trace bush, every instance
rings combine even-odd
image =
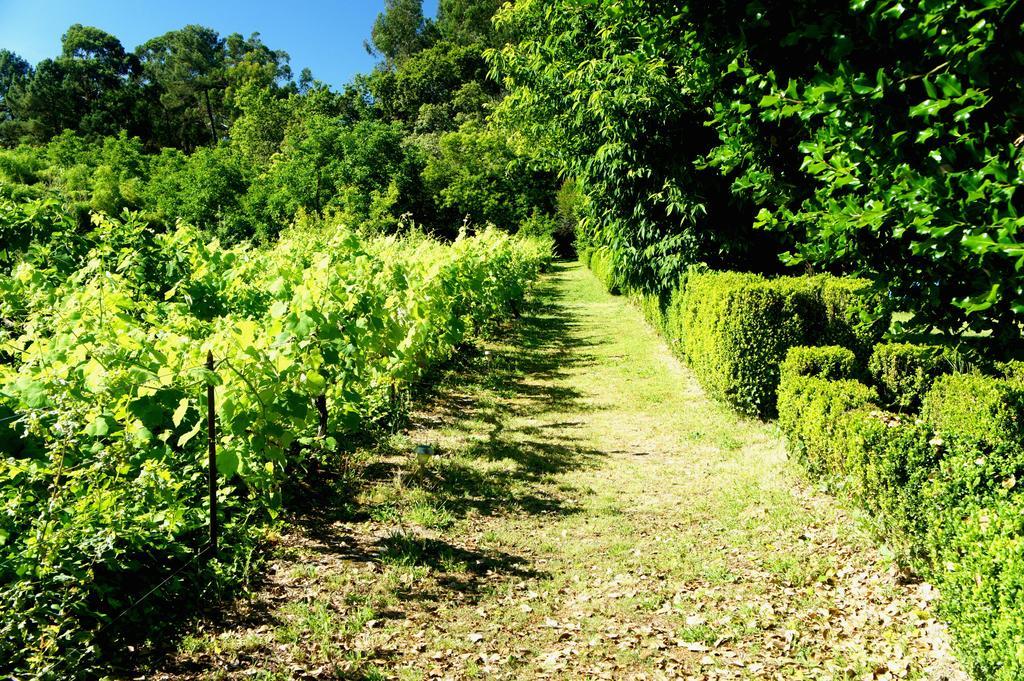
[[[666,321],[665,312],[666,304],[663,297],[657,294],[649,293],[634,293],[633,297],[647,322],[660,333],[664,334]]]
[[[931,543],[939,547],[948,541],[948,530],[958,525],[966,510],[976,503],[985,503],[1015,491],[1024,474],[1024,386],[1000,379],[974,374],[942,376],[925,397],[922,417],[935,435],[934,443],[942,449],[942,458],[928,488],[926,503],[933,518]]]
[[[845,460],[848,476],[845,482],[849,494],[868,512],[876,531],[904,562],[920,566],[922,559],[930,553],[923,542],[926,536],[928,517],[923,502],[924,490],[935,468],[939,450],[933,442],[930,431],[921,421],[874,409],[864,409],[847,415],[842,426],[839,446],[845,450]]]
[[[1013,681],[1024,677],[1024,545],[1024,500],[1018,496],[974,509],[957,523],[948,542],[942,546],[936,571],[936,581],[941,593],[940,613],[955,632],[962,659],[976,678],[998,681]]]
[[[595,250],[591,253],[589,265],[594,274],[602,283],[608,292],[614,295],[619,295],[621,291],[620,283],[616,269],[616,264],[611,251],[605,248],[600,248]]]
[[[872,388],[854,380],[831,381],[824,378],[787,373],[779,389],[778,407],[780,428],[786,436],[790,453],[805,464],[812,474],[824,476],[834,481],[841,481],[847,473],[846,418],[850,412],[872,408],[878,396]]]
[[[941,376],[925,397],[922,414],[944,451],[939,467],[926,490],[925,504],[930,517],[928,542],[933,552],[932,562],[943,596],[943,612],[953,627],[967,662],[980,678],[1018,679],[1024,671],[1024,619],[1021,599],[1024,571],[1022,503],[1018,490],[1024,474],[1024,385],[1017,381],[972,374]]]
[[[859,365],[861,360],[856,348],[867,347],[876,342],[889,323],[889,313],[879,304],[867,283],[856,279],[843,280],[828,276],[765,278],[754,274],[698,271],[689,271],[670,299],[665,315],[665,332],[674,348],[689,364],[706,390],[714,396],[727,401],[744,413],[765,417],[775,414],[781,362],[790,348],[797,346],[838,345],[834,340],[848,341],[854,345],[852,363]]]
[[[1011,361],[1000,363],[995,368],[998,375],[1008,380],[1020,383],[1024,383],[1024,361],[1018,360]]]
[[[818,347],[798,346],[790,348],[781,367],[781,376],[783,380],[788,376],[807,376],[835,380],[854,378],[857,371],[857,360],[854,352],[844,347],[834,346],[822,346]]]
[[[708,392],[715,397],[727,401],[743,413],[768,417],[775,412],[776,391],[779,379],[779,365],[790,347],[812,343],[822,336],[822,318],[818,285],[811,278],[784,278],[769,280],[754,275],[724,272],[690,273],[684,286],[674,295],[669,309],[667,326],[676,346]]]
[[[942,346],[905,343],[887,343],[876,345],[868,363],[868,368],[884,402],[893,409],[901,412],[914,411],[919,407],[925,394],[938,376],[951,372],[955,365],[955,354],[953,350]]]
[[[1024,387],[1015,382],[976,374],[955,374],[937,378],[923,401],[922,416],[938,435],[948,442],[959,442],[988,449],[996,449],[1006,447],[1019,447],[1024,433]]]
[[[579,262],[583,264],[584,266],[589,268],[593,251],[591,248],[578,245],[577,248],[577,254]]]
[[[825,334],[822,342],[852,349],[862,363],[866,361],[874,346],[889,328],[892,311],[890,305],[872,286],[867,280],[848,277],[839,278],[822,276],[821,298],[824,308],[826,323]]]
[[[924,397],[921,418],[913,419],[872,408],[873,390],[850,380],[829,381],[813,374],[830,371],[835,350],[796,348],[789,353],[779,392],[779,423],[791,448],[814,474],[825,476],[836,487],[841,488],[867,511],[877,531],[902,559],[931,579],[942,592],[941,610],[956,636],[964,661],[980,679],[1018,679],[1024,674],[1024,497],[1016,493],[1024,476],[1024,387],[1009,368],[1010,379],[972,374],[940,375]]]

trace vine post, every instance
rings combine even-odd
[[[207,420],[209,469],[208,474],[209,496],[209,547],[213,555],[217,555],[218,549],[217,491],[216,444],[216,426],[215,387],[212,379],[207,385]],[[212,373],[215,367],[212,350],[207,355],[207,369]]]

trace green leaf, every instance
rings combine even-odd
[[[181,436],[178,440],[178,446],[183,447],[200,432],[200,431],[204,422],[200,419],[193,428]]]
[[[26,404],[30,408],[45,408],[49,403],[49,394],[46,386],[42,382],[32,381],[27,384],[23,390],[23,398]]]
[[[182,398],[180,401],[178,406],[172,415],[172,423],[176,428],[180,425],[188,410],[190,405],[190,402],[188,398]]]
[[[93,437],[102,437],[108,435],[110,432],[113,419],[106,415],[99,415],[85,430],[86,434]]]
[[[227,478],[234,476],[238,471],[240,462],[238,456],[233,450],[227,449],[222,449],[217,452],[216,460],[218,473]]]
[[[326,380],[323,376],[316,372],[311,372],[306,374],[305,381],[312,393],[317,394],[321,394],[324,390],[326,386]]]

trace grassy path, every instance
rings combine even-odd
[[[372,481],[351,504],[326,503],[282,537],[268,577],[252,600],[182,641],[179,654],[154,676],[165,678],[390,678],[816,679],[963,678],[949,655],[945,632],[929,615],[932,593],[926,585],[904,584],[834,500],[816,493],[786,457],[773,425],[741,418],[709,400],[627,301],[606,295],[588,272],[572,264],[545,278],[533,310],[502,339],[446,377],[429,402],[418,406],[407,432],[375,455],[365,472]],[[406,454],[417,443],[434,443],[438,454],[422,467]]]

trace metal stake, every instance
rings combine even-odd
[[[217,490],[216,441],[215,400],[215,386],[211,380],[207,388],[208,413],[207,418],[209,470],[208,478],[209,486],[209,541],[211,553],[217,556],[218,548]],[[214,372],[214,360],[212,351],[208,351],[207,367],[210,372]]]

